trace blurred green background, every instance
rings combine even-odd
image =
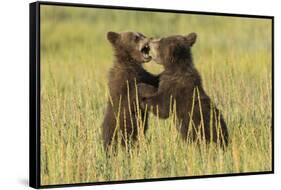
[[[151,178],[229,173],[263,171],[271,170],[271,145],[272,93],[271,20],[267,19],[247,18],[217,16],[136,11],[70,7],[41,5],[41,146],[41,178],[42,184],[53,184]],[[204,152],[195,145],[182,142],[171,119],[165,120],[152,116],[149,123],[150,127],[146,136],[141,142],[140,150],[132,150],[130,158],[121,148],[116,157],[106,158],[103,151],[100,127],[108,97],[107,80],[109,68],[112,67],[113,57],[112,49],[106,38],[107,31],[135,31],[140,32],[150,37],[157,37],[194,32],[198,33],[198,40],[193,48],[194,62],[202,77],[204,86],[207,92],[222,111],[229,128],[231,140],[229,148],[224,152],[215,147],[207,148]],[[160,73],[163,68],[151,62],[145,64],[145,68],[152,73]],[[164,135],[168,139],[161,139]]]

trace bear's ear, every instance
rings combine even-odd
[[[120,34],[115,32],[111,32],[111,31],[107,33],[107,38],[109,41],[110,42],[113,44],[115,44],[118,39],[120,38]]]
[[[186,40],[190,47],[194,45],[193,44],[196,42],[197,34],[195,33],[191,33],[186,36],[185,37]]]

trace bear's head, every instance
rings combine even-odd
[[[120,33],[114,32],[108,32],[107,34],[107,38],[113,47],[115,51],[117,58],[121,59],[123,61],[133,61],[138,63],[142,63],[149,62],[151,59],[149,52],[150,49],[148,45],[149,41],[149,39],[142,34],[137,32],[124,32]]]
[[[192,61],[191,48],[196,41],[197,36],[196,33],[191,33],[185,36],[177,35],[165,37],[158,39],[152,39],[149,44],[150,50],[149,54],[155,62],[162,65],[166,68],[174,67],[176,63],[177,64],[192,64]]]

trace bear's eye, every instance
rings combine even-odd
[[[140,38],[139,36],[134,36],[134,41],[137,42],[141,39]]]

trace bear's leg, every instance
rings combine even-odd
[[[105,151],[108,151],[108,147],[111,145],[113,138],[112,140],[116,126],[115,118],[113,113],[110,107],[111,106],[108,106],[106,112],[104,120],[102,126],[102,130],[103,142]]]
[[[144,110],[142,110],[142,116],[143,128],[144,132],[143,130],[144,134],[145,134],[148,128],[149,113],[146,111],[146,114]]]

